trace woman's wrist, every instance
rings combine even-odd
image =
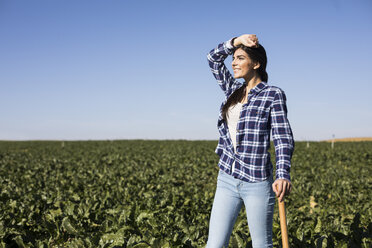
[[[231,42],[231,46],[234,48],[236,48],[235,44],[234,46],[234,41],[235,41],[237,37],[233,37],[235,38],[232,38]]]
[[[241,43],[240,44],[238,38],[240,37],[234,37],[231,41],[231,44],[235,49],[238,45],[242,44]]]

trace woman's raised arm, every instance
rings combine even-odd
[[[234,49],[231,43],[232,39],[228,40],[228,41],[221,43],[215,48],[210,51],[207,55],[208,62],[214,77],[215,77],[219,85],[224,92],[226,96],[229,95],[231,87],[237,80],[233,78],[227,67],[225,66],[224,61],[227,57],[233,53]]]

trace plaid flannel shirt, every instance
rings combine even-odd
[[[220,157],[218,165],[223,171],[241,180],[249,182],[258,182],[266,180],[273,175],[273,166],[271,162],[269,150],[270,146],[270,134],[271,130],[275,148],[276,162],[276,179],[285,179],[290,181],[290,175],[291,159],[294,149],[294,143],[293,134],[287,116],[286,97],[284,91],[277,87],[271,86],[264,82],[258,84],[248,93],[248,101],[242,106],[236,132],[236,152],[234,150],[231,138],[229,133],[227,124],[222,115],[222,108],[231,94],[236,90],[246,84],[233,78],[224,63],[227,56],[232,54],[234,50],[230,40],[219,44],[216,48],[211,50],[207,55],[208,62],[214,76],[225,94],[225,98],[221,106],[217,125],[220,135],[219,141],[215,151]],[[235,160],[235,169],[232,171],[232,165]]]

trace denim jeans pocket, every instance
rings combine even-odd
[[[231,176],[229,175],[221,169],[219,169],[218,177],[226,177]]]
[[[217,179],[220,182],[222,182],[230,184],[234,184],[234,183],[236,179],[224,171],[220,169]]]

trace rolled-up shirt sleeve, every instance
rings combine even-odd
[[[286,94],[280,89],[278,89],[275,94],[274,99],[271,110],[271,123],[272,135],[275,148],[276,160],[276,179],[285,179],[289,181],[291,180],[290,176],[291,160],[295,145],[291,128],[290,124],[287,117]]]

